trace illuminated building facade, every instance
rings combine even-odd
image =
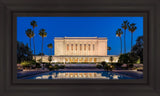
[[[103,61],[110,62],[110,59],[111,55],[107,55],[107,38],[89,37],[63,37],[65,38],[59,37],[55,37],[54,40],[54,55],[52,59],[52,62],[58,62],[69,63],[86,62],[101,62]],[[118,60],[118,56],[112,55],[113,59],[112,63],[113,62],[117,62]],[[48,61],[48,56],[43,56],[43,61],[46,62]],[[40,57],[40,56],[38,57],[37,55],[37,61]]]

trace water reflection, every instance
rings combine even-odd
[[[132,78],[128,77],[118,74],[110,72],[109,72],[103,71],[105,72],[50,72],[50,73],[37,76],[30,78],[28,79],[130,79]]]

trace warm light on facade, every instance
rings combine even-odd
[[[107,55],[107,38],[105,37],[97,38],[99,37],[63,37],[55,37],[54,40],[54,56],[51,58],[53,59],[52,63],[60,62],[64,64],[68,63],[77,62],[95,62],[95,63],[104,61],[109,62],[109,55]],[[43,57],[43,62],[49,62],[48,60],[48,56],[46,55],[44,56]],[[119,57],[119,56],[112,55],[113,58],[114,56],[114,61],[112,62],[117,62]],[[40,56],[36,56],[36,60],[38,60],[42,57]]]

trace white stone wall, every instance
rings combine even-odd
[[[103,40],[99,39],[101,40],[98,40],[98,46],[97,44],[98,49],[96,50],[98,50],[97,55],[100,56],[106,56],[107,52],[107,40],[101,39]]]
[[[106,61],[107,62],[111,62],[110,60],[110,57],[112,56],[113,58],[113,59],[112,63],[113,62],[118,62],[119,56],[117,56],[111,55],[111,56],[89,56],[84,57],[80,56],[69,56],[71,57],[65,56],[52,56],[52,62],[64,62],[62,63],[68,62],[85,62],[85,60],[88,60],[86,62],[96,62],[94,63],[99,62]],[[48,59],[49,56],[45,55],[44,57],[43,55],[43,62],[49,62]],[[36,60],[37,62],[40,58],[41,60],[41,56],[36,56]],[[83,60],[82,61],[79,59],[82,59],[83,57]],[[68,61],[66,61],[67,58]],[[96,59],[96,61],[93,60]],[[72,60],[74,61],[69,61]],[[76,60],[78,61],[75,61]]]
[[[55,56],[63,56],[61,55],[66,56],[70,55],[73,56],[107,56],[107,38],[103,38],[91,37],[65,37],[63,38],[54,38],[54,48]],[[69,45],[69,50],[67,49],[67,45]],[[80,48],[81,45],[81,50]],[[85,47],[86,45],[86,49]]]
[[[54,40],[54,54],[57,55],[63,55],[64,53],[64,48],[65,48],[64,44],[64,40]]]
[[[54,38],[54,56],[52,56],[52,62],[84,62],[101,62],[103,61],[110,62],[110,57],[112,56],[113,58],[113,62],[118,62],[119,56],[114,56],[114,55],[107,56],[107,38],[88,37],[87,37],[66,37],[62,38]],[[46,55],[44,56],[43,57],[43,62],[49,62],[48,60],[48,56]],[[38,61],[41,57],[42,56],[36,56],[36,61]],[[69,44],[69,49],[67,49],[67,45]],[[82,46],[80,51],[80,45]],[[72,43],[73,45],[73,50],[72,47]],[[86,51],[85,48],[85,44],[86,46]],[[76,47],[77,44],[77,49]],[[90,49],[89,47],[90,44]],[[94,45],[94,49],[93,47]]]

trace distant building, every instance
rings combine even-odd
[[[107,38],[89,37],[63,37],[65,38],[59,37],[55,37],[54,40],[54,55],[52,59],[52,62],[61,62],[65,63],[84,62],[101,62],[103,61],[110,62],[110,58],[111,56],[113,57],[113,61],[111,62],[117,62],[119,57],[120,56],[112,55],[107,55]],[[46,55],[44,56],[43,57],[43,62],[48,62],[48,56]],[[36,59],[38,60],[42,57],[40,56],[36,56]]]

